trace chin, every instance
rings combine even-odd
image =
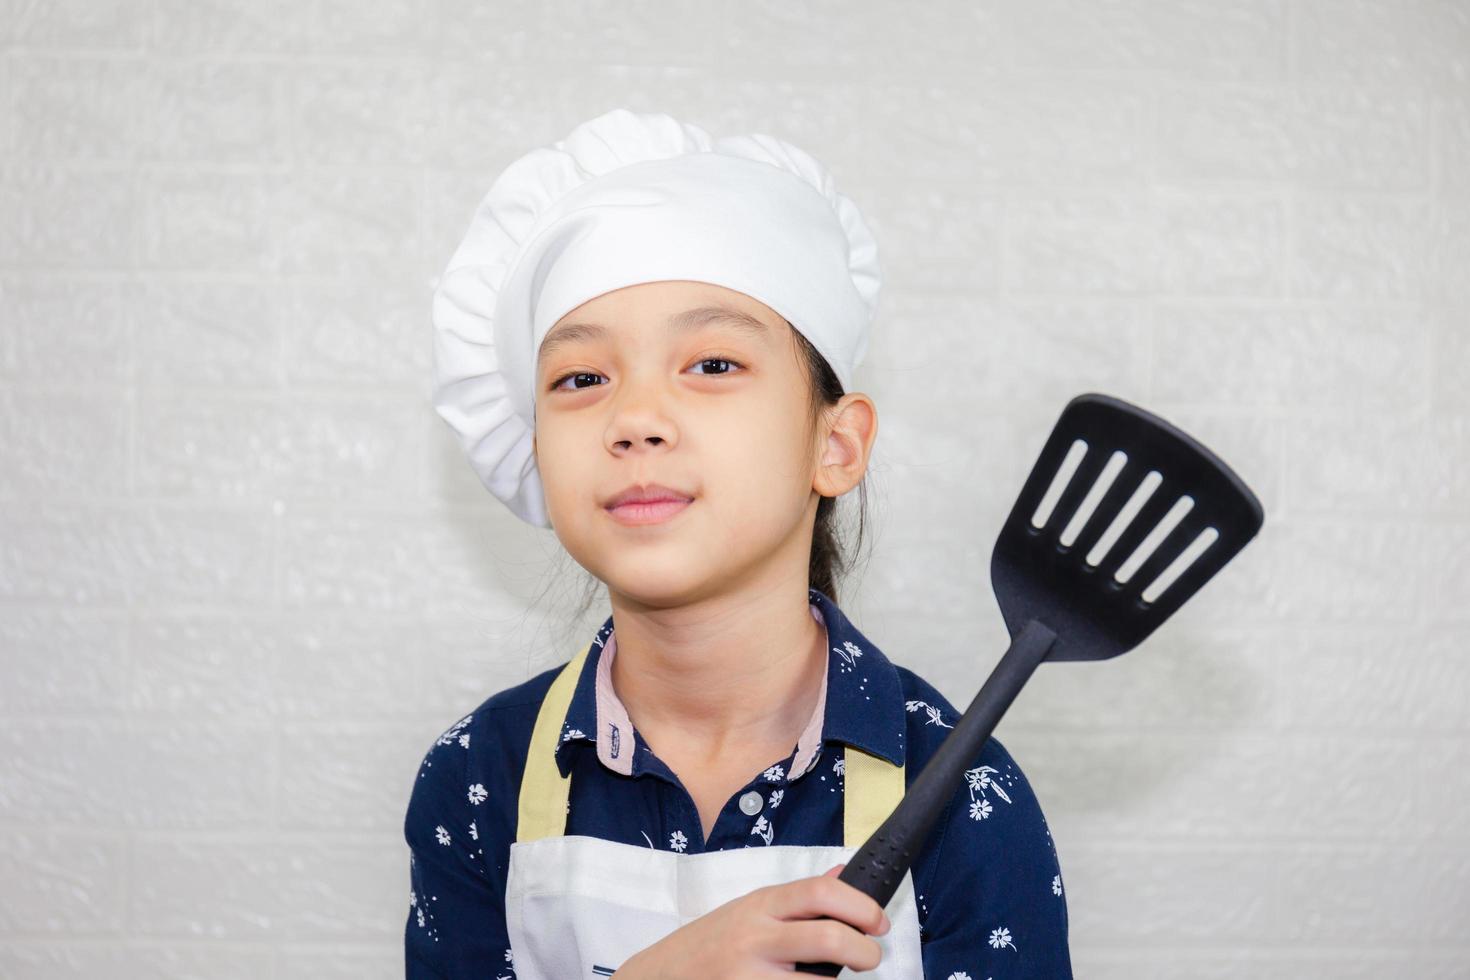
[[[653,608],[673,607],[686,604],[695,599],[711,583],[703,569],[695,569],[685,562],[671,564],[666,556],[648,556],[648,560],[613,561],[592,572],[605,584],[610,593],[617,593],[636,603]]]

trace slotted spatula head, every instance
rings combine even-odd
[[[991,560],[991,582],[1013,638],[1032,618],[1058,633],[1047,661],[1106,659],[1124,653],[1140,643],[1224,566],[1261,528],[1264,513],[1255,495],[1234,472],[1202,444],[1164,420],[1130,403],[1092,392],[1072,399],[1059,417],[999,535]]]

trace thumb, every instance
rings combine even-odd
[[[841,863],[825,872],[823,876],[834,876],[841,873],[842,869],[844,869],[846,865],[845,863]]]

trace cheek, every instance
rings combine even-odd
[[[812,479],[811,457],[801,432],[790,432],[771,422],[764,428],[748,424],[721,431],[701,455],[705,467],[724,489],[732,510],[740,509],[740,521],[748,519],[763,524],[786,526],[803,512],[808,502]]]
[[[574,436],[563,427],[547,425],[538,430],[536,438],[536,464],[541,476],[544,491],[547,497],[562,496],[585,481],[585,474],[581,471],[592,456],[584,451],[578,451],[573,448]]]
[[[743,442],[747,456],[760,464],[767,479],[784,481],[801,480],[811,465],[812,451],[807,439],[806,421],[788,405],[778,403],[764,407],[756,417],[749,418],[740,426],[738,438]]]

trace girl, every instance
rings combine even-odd
[[[405,941],[409,977],[672,980],[776,976],[801,963],[831,962],[886,978],[1070,978],[1066,909],[1057,859],[1036,795],[999,741],[989,739],[886,909],[834,875],[897,804],[959,715],[923,678],[887,659],[837,606],[831,517],[835,499],[861,483],[878,427],[873,400],[847,388],[865,350],[880,284],[875,243],[857,209],[809,154],[765,135],[720,139],[665,115],[616,109],[512,163],[490,188],[435,294],[436,409],[457,434],[482,482],[521,519],[545,528],[607,588],[612,613],[567,662],[493,696],[444,732],[423,758],[405,817],[412,886]]]

